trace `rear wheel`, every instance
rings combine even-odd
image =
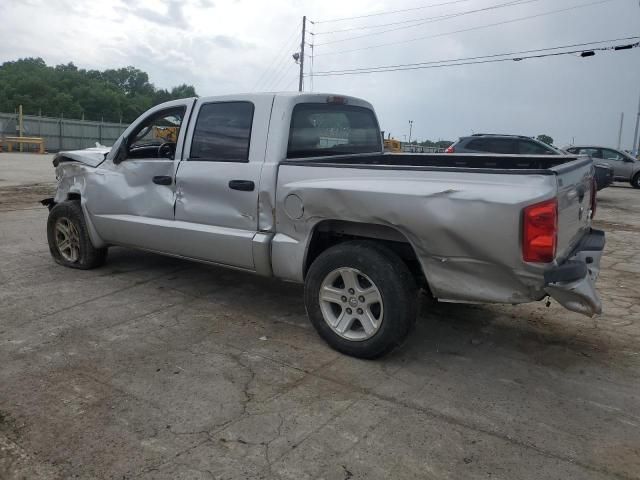
[[[640,173],[637,173],[633,178],[631,181],[631,184],[634,188],[639,189],[640,189]]]
[[[81,206],[78,201],[66,201],[56,205],[50,212],[47,224],[47,235],[50,252],[54,260],[61,265],[72,268],[85,269],[96,268],[104,263],[107,253],[107,248],[95,248],[91,242]]]
[[[360,358],[375,358],[383,355],[402,343],[415,323],[417,310],[417,289],[412,275],[402,260],[391,250],[374,242],[354,241],[337,245],[320,254],[309,269],[305,285],[305,304],[310,320],[322,338],[333,348],[343,353]]]

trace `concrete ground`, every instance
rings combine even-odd
[[[401,349],[379,361],[361,361],[334,353],[319,339],[306,320],[300,287],[240,273],[113,247],[105,267],[88,272],[61,268],[50,259],[45,236],[46,209],[37,204],[54,172],[48,163],[25,155],[17,160],[27,166],[12,184],[0,187],[0,479],[255,479],[628,479],[640,477],[640,191],[621,184],[601,192],[596,225],[607,230],[608,240],[599,287],[604,303],[604,315],[592,320],[543,303],[515,306],[425,305],[414,333]],[[12,160],[1,154],[2,178]]]

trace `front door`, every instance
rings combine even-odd
[[[615,150],[602,148],[601,148],[603,161],[609,165],[614,169],[614,177],[619,180],[630,180],[633,164],[627,161],[624,156]]]
[[[255,269],[252,248],[258,225],[258,191],[272,101],[271,97],[247,96],[246,101],[200,100],[195,108],[185,148],[185,158],[178,167],[175,219],[183,231],[185,238],[183,255],[227,265],[251,270]]]
[[[174,219],[175,193],[175,175],[184,142],[185,132],[181,128],[191,109],[194,99],[173,102],[154,108],[130,126],[106,160],[89,179],[87,206],[96,229],[102,238],[109,243],[132,246],[169,253],[175,253],[177,241],[171,233]]]

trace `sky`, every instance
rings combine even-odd
[[[640,49],[599,53],[586,59],[577,55],[395,72],[319,77],[317,72],[482,56],[621,38],[640,35],[640,0],[159,0],[0,0],[0,63],[24,57],[41,57],[50,65],[72,62],[81,68],[102,69],[132,65],[147,72],[155,86],[165,88],[185,83],[194,85],[201,96],[261,91],[297,90],[298,67],[291,55],[299,50],[302,15],[308,16],[307,42],[313,45],[313,63],[308,44],[304,73],[316,72],[316,76],[305,78],[305,90],[352,95],[369,100],[376,109],[382,129],[402,140],[409,134],[409,120],[413,120],[412,139],[451,140],[476,132],[552,136],[558,146],[587,143],[617,146],[621,112],[625,114],[621,147],[631,149],[640,93]],[[602,46],[629,42],[606,42]]]

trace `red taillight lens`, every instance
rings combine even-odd
[[[591,202],[591,218],[593,219],[595,216],[597,204],[597,183],[594,177],[592,180]]]
[[[452,145],[450,145],[445,151],[445,153],[455,153],[455,147]]]
[[[345,105],[348,103],[347,98],[341,96],[337,96],[333,95],[332,96],[328,96],[325,101],[329,104]]]
[[[556,252],[557,238],[557,200],[554,199],[526,207],[523,212],[523,259],[527,262],[548,263],[554,260]]]

